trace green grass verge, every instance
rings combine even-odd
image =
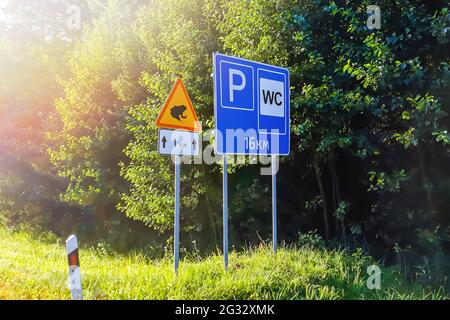
[[[281,249],[275,257],[268,247],[241,253],[230,253],[230,270],[226,273],[222,267],[222,256],[214,255],[204,259],[186,259],[181,262],[179,276],[175,278],[170,259],[154,260],[146,259],[143,254],[121,255],[106,255],[92,249],[80,249],[80,258],[85,299],[288,299],[441,299],[446,297],[434,292],[426,292],[405,282],[395,269],[382,267],[381,290],[368,290],[366,284],[367,276],[366,267],[374,262],[369,258],[358,254],[348,255],[340,251],[332,251],[308,249]],[[69,299],[70,295],[67,286],[67,261],[63,243],[36,240],[26,233],[12,233],[0,228],[0,299]]]

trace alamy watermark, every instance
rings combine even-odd
[[[376,265],[372,265],[367,268],[367,273],[369,276],[366,282],[367,288],[371,290],[378,289],[382,288],[381,287],[381,270],[379,266]]]
[[[367,13],[369,16],[366,23],[368,29],[370,30],[377,29],[381,29],[381,10],[379,6],[375,5],[369,5],[367,8]]]
[[[253,165],[258,164],[262,165],[260,172],[261,175],[272,175],[277,173],[279,169],[279,157],[269,155],[275,153],[279,146],[279,136],[275,134],[268,139],[268,134],[257,134],[256,130],[241,130],[243,129],[233,130],[226,130],[226,144],[223,149],[237,151],[235,155],[226,155],[228,163],[241,165],[248,164]],[[182,164],[205,164],[210,165],[222,163],[224,155],[216,153],[213,140],[219,140],[219,144],[224,142],[221,131],[213,129],[208,129],[202,133],[199,142],[199,155],[193,157],[189,155],[179,156],[176,154],[183,154],[182,150],[175,151],[171,156],[172,162],[175,164],[178,158]],[[183,147],[183,141],[179,141],[178,145]],[[258,150],[258,155],[251,153],[256,153]]]
[[[67,22],[66,24],[68,29],[71,30],[80,30],[82,26],[81,11],[81,10],[80,6],[72,4],[71,4],[67,6],[66,13],[68,16]]]

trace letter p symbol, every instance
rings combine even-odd
[[[245,76],[243,72],[237,69],[234,69],[230,68],[229,71],[229,92],[230,102],[234,102],[234,91],[240,91],[244,89],[246,85],[246,80]],[[237,76],[241,79],[240,84],[236,84],[240,82],[235,82],[234,83],[235,77],[236,76]]]

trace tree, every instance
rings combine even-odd
[[[61,0],[43,3],[23,0],[10,2],[2,11],[0,30],[2,34],[0,40],[0,54],[2,58],[0,70],[0,151],[1,197],[8,200],[0,206],[4,220],[16,227],[23,224],[34,229],[44,228],[60,233],[69,233],[72,225],[80,216],[80,212],[69,206],[60,203],[57,196],[62,190],[64,182],[54,174],[46,150],[48,146],[45,137],[45,132],[51,129],[51,120],[56,115],[54,100],[62,95],[63,91],[57,80],[57,73],[64,75],[66,71],[64,57],[75,39],[79,36],[80,30],[69,30],[66,21],[66,9],[71,2]],[[78,4],[84,13],[84,22],[89,24],[89,12],[86,2],[80,0]]]
[[[330,235],[329,215],[331,202],[335,210],[336,229],[345,241],[347,233],[360,227],[356,222],[348,229],[347,216],[352,214],[367,226],[371,215],[358,218],[353,208],[365,208],[348,190],[355,190],[342,185],[356,182],[361,189],[365,187],[356,176],[365,175],[375,166],[386,164],[386,159],[395,159],[405,154],[395,146],[399,142],[412,147],[411,141],[418,139],[432,143],[436,140],[447,141],[445,113],[433,92],[447,83],[448,58],[446,54],[431,55],[430,50],[441,48],[438,52],[447,52],[448,34],[446,30],[448,18],[448,10],[443,2],[436,3],[431,7],[403,1],[387,2],[382,4],[383,29],[372,31],[366,27],[368,1],[353,3],[346,1],[327,2],[315,1],[304,1],[297,3],[278,1],[268,3],[257,1],[249,1],[244,4],[233,2],[229,3],[221,29],[225,48],[233,54],[247,58],[287,66],[291,71],[292,130],[298,138],[293,151],[295,158],[301,151],[304,158],[311,159],[312,168],[307,170],[315,175],[320,197],[314,202],[322,207],[325,236]],[[360,167],[362,171],[353,172],[338,164],[343,160],[358,164],[358,159],[372,165]],[[427,175],[422,175],[422,181],[427,185]],[[407,172],[396,169],[391,165],[392,172]],[[432,206],[428,191],[428,207]],[[354,201],[344,200],[345,194]],[[395,214],[388,219],[396,220]],[[405,214],[409,209],[401,208]],[[405,120],[412,122],[405,126]],[[372,209],[378,205],[372,202]],[[362,210],[371,210],[370,206]],[[323,182],[326,177],[329,183]]]
[[[128,106],[145,100],[145,93],[137,82],[141,71],[138,40],[131,33],[135,7],[126,5],[125,1],[111,1],[105,12],[85,32],[82,41],[78,43],[69,57],[70,76],[60,79],[64,90],[64,97],[56,101],[58,116],[53,130],[49,132],[48,138],[50,159],[60,177],[68,180],[68,186],[61,196],[62,200],[79,206],[94,214],[97,228],[105,231],[110,230],[115,205],[119,198],[120,192],[126,189],[126,185],[119,175],[119,162],[126,160],[122,151],[130,138],[125,130],[125,117]],[[119,32],[116,27],[117,23],[124,26]]]
[[[177,76],[182,77],[193,103],[205,131],[212,126],[211,122],[213,105],[211,72],[212,72],[211,54],[218,48],[218,33],[209,16],[215,13],[220,4],[212,1],[156,1],[144,10],[137,21],[136,32],[143,45],[142,55],[147,58],[144,71],[140,79],[148,93],[147,101],[131,108],[127,127],[133,137],[125,151],[131,162],[122,164],[122,175],[131,185],[129,192],[124,192],[119,207],[128,217],[143,221],[149,226],[161,232],[166,231],[172,227],[173,205],[173,165],[170,158],[164,158],[157,153],[157,131],[155,125],[155,119],[166,99]],[[204,165],[182,166],[182,187],[183,225],[185,231],[205,230],[207,225],[212,231],[210,236],[217,241],[217,218],[214,211],[215,193],[215,169]],[[205,195],[205,191],[208,186],[209,196]],[[187,232],[193,241],[192,232]]]
[[[59,206],[54,196],[55,191],[60,187],[58,179],[51,174],[50,165],[45,149],[45,132],[48,127],[48,120],[54,112],[53,100],[62,93],[52,73],[56,68],[61,66],[58,54],[63,50],[61,45],[57,42],[36,45],[36,43],[19,43],[9,40],[5,37],[0,37],[0,53],[2,60],[0,67],[0,174],[1,177],[0,190],[1,196],[8,198],[13,206],[3,212],[4,206],[0,206],[4,218],[16,226],[25,222],[35,226],[39,225],[49,227],[49,222],[57,213],[53,209],[57,207],[62,215],[66,209]]]

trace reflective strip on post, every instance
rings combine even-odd
[[[72,300],[83,300],[82,293],[82,288],[80,266],[78,250],[78,242],[76,236],[72,235],[66,240],[66,248],[68,260],[69,270],[69,287],[71,294]]]

